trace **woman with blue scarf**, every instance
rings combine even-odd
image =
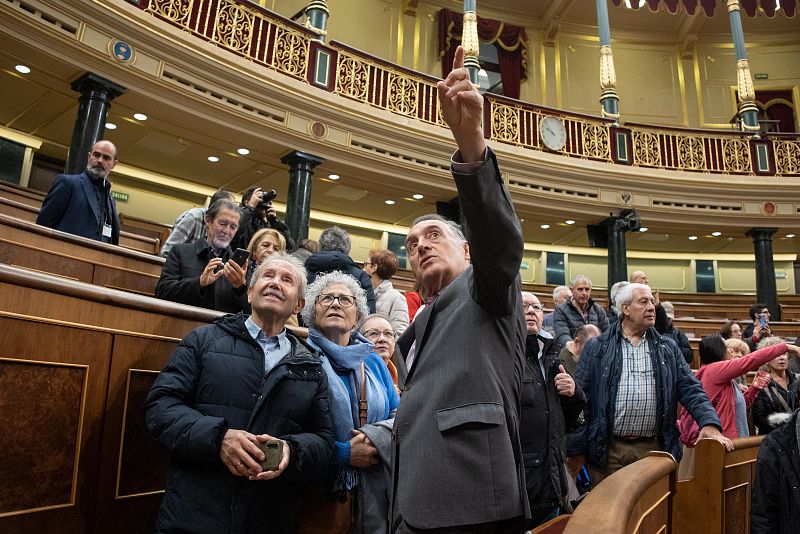
[[[309,329],[308,342],[320,351],[323,366],[328,376],[331,417],[333,423],[336,441],[332,457],[327,490],[333,496],[353,495],[357,506],[350,529],[351,533],[379,533],[388,532],[389,455],[391,446],[391,423],[399,403],[399,397],[386,366],[369,341],[354,330],[358,321],[368,314],[366,294],[356,279],[339,271],[334,271],[316,279],[308,288],[302,316]]]

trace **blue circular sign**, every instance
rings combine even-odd
[[[112,44],[111,50],[113,55],[118,61],[126,63],[131,61],[133,57],[133,48],[129,44],[125,42],[120,40],[115,40]]]

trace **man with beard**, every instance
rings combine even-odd
[[[118,245],[120,225],[114,201],[110,193],[111,183],[106,179],[117,162],[117,150],[114,144],[106,140],[102,140],[95,143],[89,153],[86,170],[82,174],[56,176],[50,189],[42,204],[36,223],[48,227],[98,241]]]

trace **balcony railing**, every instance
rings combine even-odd
[[[139,0],[139,7],[156,17],[236,54],[250,59],[265,67],[305,82],[312,86],[386,111],[429,124],[444,127],[436,92],[436,78],[385,61],[335,41],[327,45],[316,40],[313,31],[245,0]],[[636,124],[615,125],[607,119],[547,108],[498,96],[486,94],[485,134],[489,140],[535,150],[546,150],[539,133],[541,120],[546,116],[555,116],[563,122],[566,133],[565,145],[554,152],[565,156],[634,166],[680,171],[741,175],[800,176],[800,135],[768,134],[761,138],[738,132],[678,129]]]

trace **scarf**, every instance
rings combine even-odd
[[[317,330],[310,328],[308,338],[310,344],[321,351],[321,358],[328,380],[331,417],[336,441],[347,442],[353,437],[352,430],[360,427],[359,408],[359,397],[361,393],[361,384],[360,367],[364,362],[368,354],[373,353],[373,345],[359,334],[353,331],[349,346],[339,346],[326,338]],[[367,423],[379,421],[387,418],[388,395],[382,384],[369,367],[365,365],[366,393],[368,405]],[[339,472],[334,485],[334,490],[351,489],[357,485],[357,469],[347,465],[339,465]]]

